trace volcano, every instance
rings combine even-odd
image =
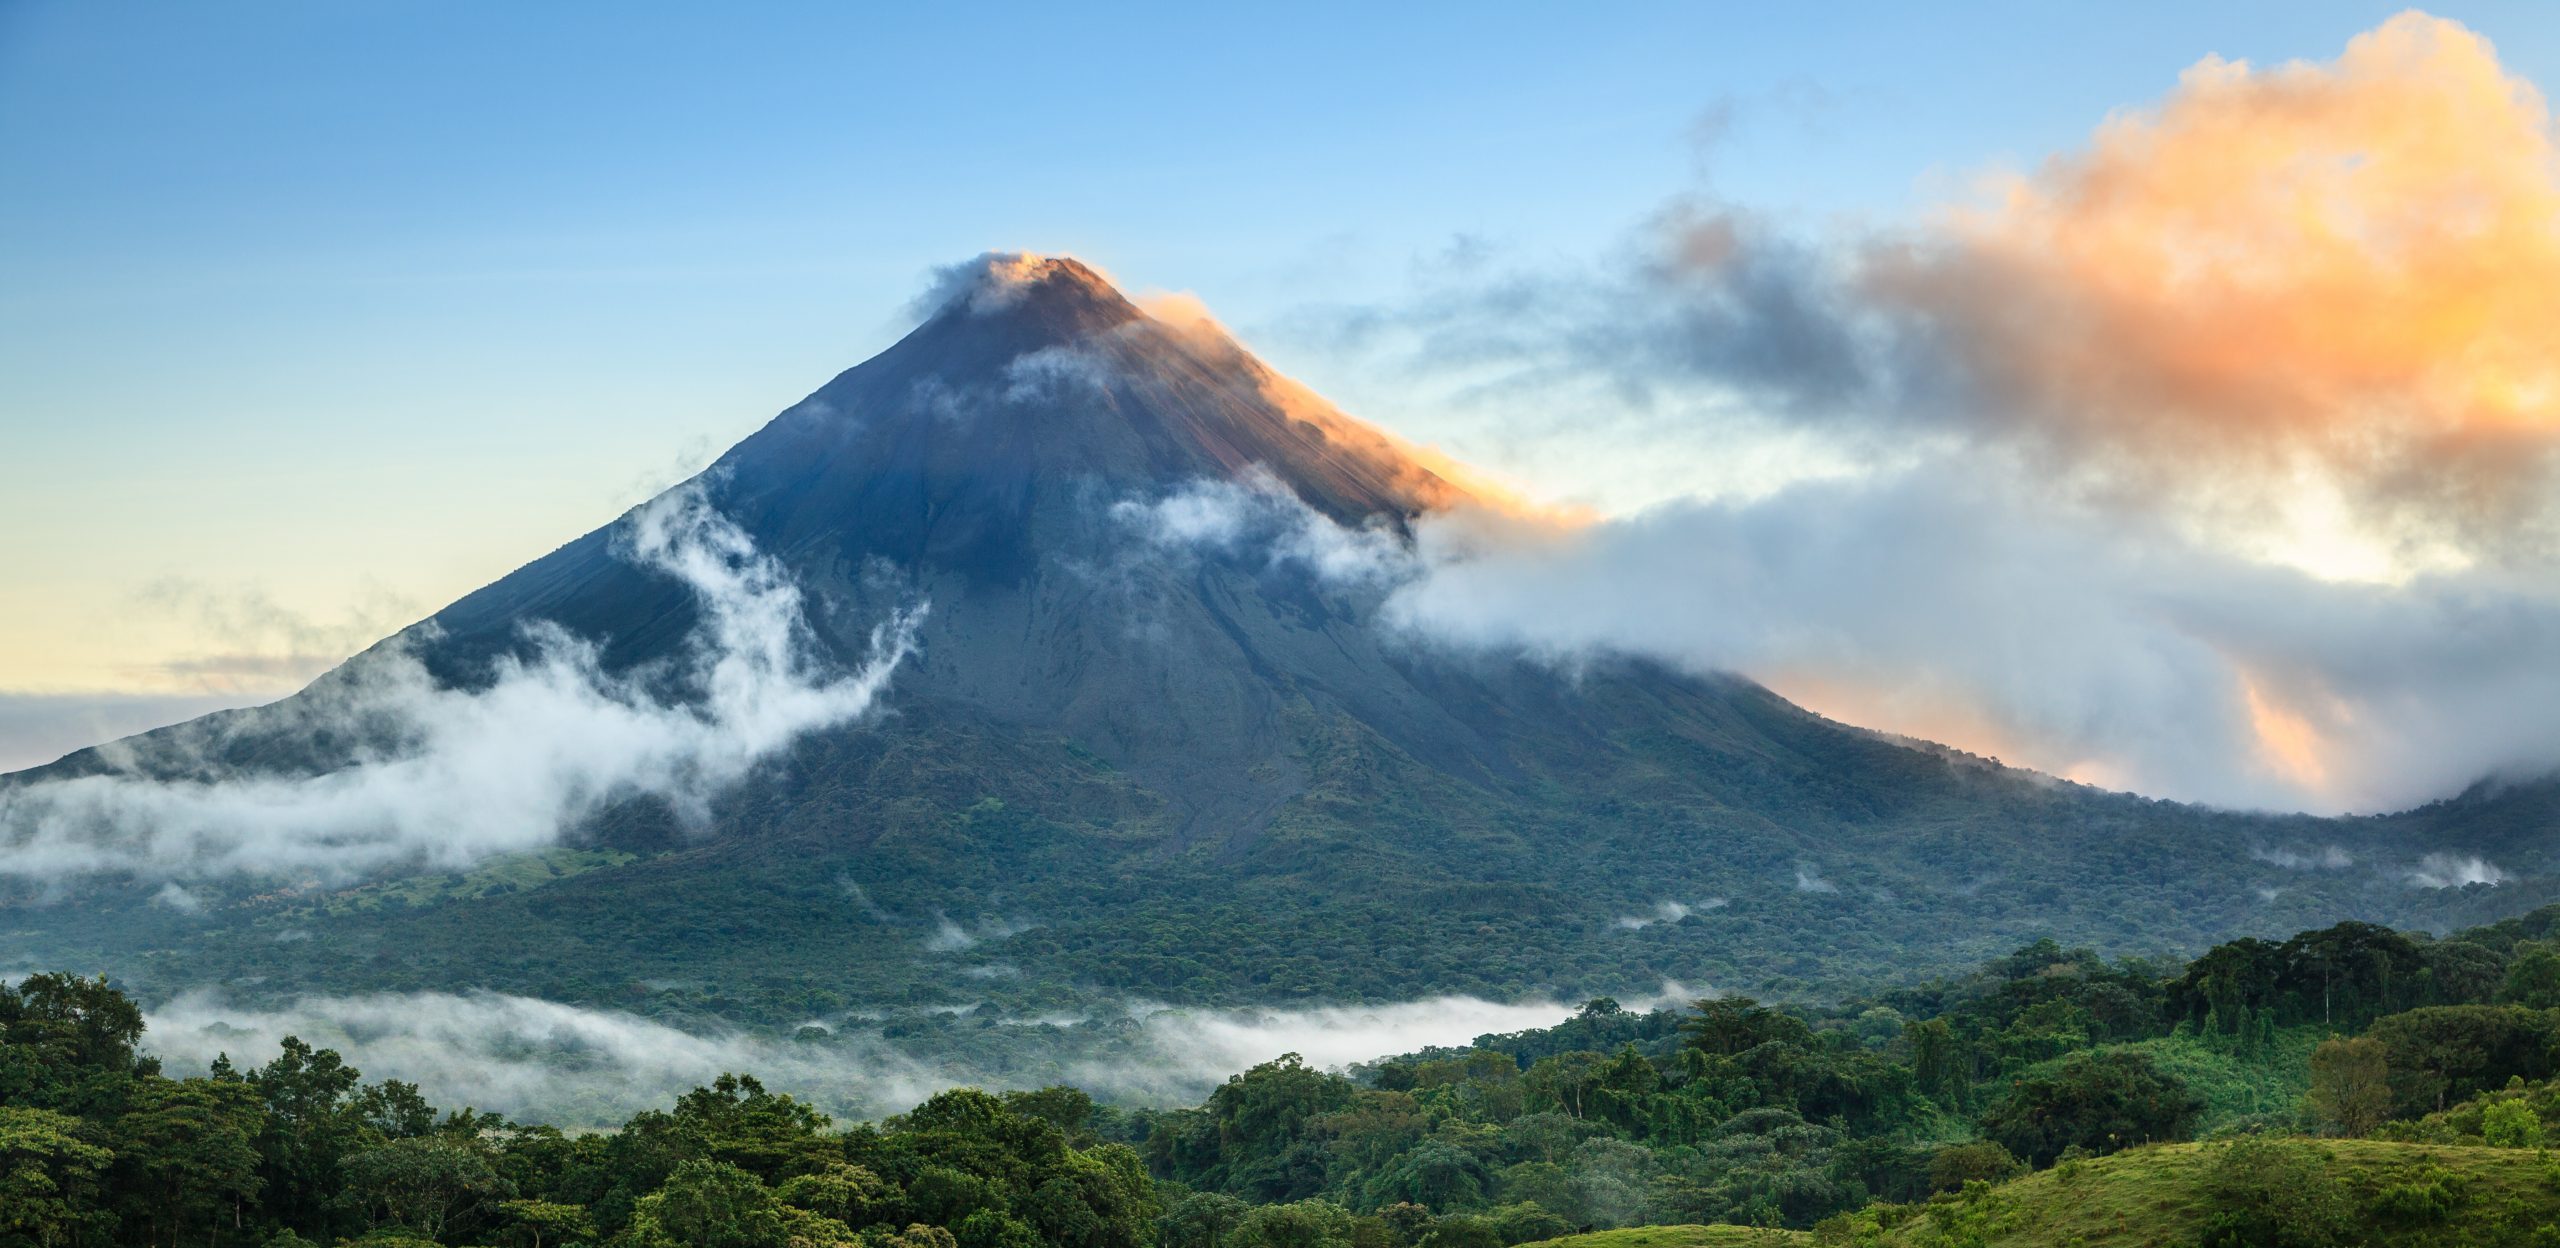
[[[2484,792],[2392,818],[2337,820],[2224,813],[2097,790],[1820,718],[1749,681],[1599,656],[1562,669],[1528,655],[1459,649],[1394,626],[1383,608],[1418,524],[1478,513],[1539,524],[1459,470],[1339,411],[1267,368],[1214,325],[1149,315],[1076,260],[996,255],[964,269],[914,332],[786,410],[686,486],[791,579],[817,663],[858,667],[893,612],[929,607],[875,714],[803,734],[691,814],[645,796],[611,803],[549,850],[355,880],[215,880],[173,908],[157,880],[130,876],[16,886],[5,917],[24,958],[121,975],[147,993],[216,982],[245,993],[461,986],[771,1022],[872,1006],[1038,1010],[1102,994],[1186,1003],[1374,999],[1443,992],[1592,994],[1682,981],[1786,996],[1965,966],[2045,935],[2119,952],[2166,951],[2356,917],[2415,927],[2484,920],[2548,897],[2539,837],[2560,807],[2548,786]],[[598,529],[455,603],[394,641],[446,687],[469,691],[526,654],[536,623],[591,642],[601,669],[642,679],[679,657],[704,624],[701,596],[626,556],[621,522]],[[68,758],[15,783],[109,774],[326,773],[361,753],[309,706],[340,673],[277,707],[227,714]],[[2498,888],[2413,888],[2404,863],[2451,851],[2492,855],[2517,876]]]

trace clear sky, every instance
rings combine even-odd
[[[0,645],[0,766],[48,752],[69,722],[120,727],[194,702],[262,696],[612,516],[897,336],[928,270],[995,247],[1078,254],[1132,287],[1191,290],[1276,364],[1362,413],[1559,494],[1623,508],[1735,470],[1705,455],[1657,469],[1675,479],[1615,496],[1596,468],[1539,479],[1549,444],[1474,425],[1463,403],[1422,395],[1304,329],[1313,311],[1403,299],[1432,260],[1473,246],[1536,265],[1607,258],[1676,197],[1705,192],[1778,220],[1888,222],[1913,214],[1949,182],[2078,147],[2112,111],[2160,99],[2200,57],[2325,60],[2394,12],[2384,4],[1376,6],[939,6],[362,3],[94,4],[0,0]],[[2543,4],[2468,4],[2439,11],[2488,37],[2514,75],[2560,84],[2560,18]]]

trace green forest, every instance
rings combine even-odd
[[[1733,996],[1642,1014],[1596,999],[1563,1024],[1328,1073],[1288,1056],[1234,1075],[1197,1107],[1153,1109],[1100,1104],[1079,1089],[948,1090],[880,1122],[844,1125],[742,1071],[605,1131],[575,1133],[427,1103],[414,1085],[365,1079],[337,1053],[288,1040],[266,1064],[171,1078],[149,1053],[141,1009],[106,979],[42,973],[0,990],[0,1246],[375,1245],[1027,1248],[1492,1248],[1583,1235],[1589,1248],[1636,1248],[1613,1228],[1678,1227],[1647,1242],[1996,1244],[2080,1216],[2082,1242],[2283,1245],[2560,1242],[2560,1162],[2542,1149],[2560,1127],[2560,906],[2441,939],[2351,922],[2277,941],[2235,940],[2183,964],[2117,960],[2040,941],[1970,973],[1820,1008],[1776,1007]]]

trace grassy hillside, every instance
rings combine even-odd
[[[1814,1242],[1806,1232],[1767,1228],[1692,1225],[1626,1228],[1567,1236],[1524,1247],[1529,1248],[1789,1248]]]
[[[1977,1245],[1981,1248],[2052,1248],[2063,1245],[2118,1248],[2186,1248],[2203,1242],[2214,1209],[2213,1176],[2232,1146],[2226,1142],[2151,1146],[2075,1163],[1921,1206],[1878,1207],[1827,1224],[1815,1242],[1914,1246]],[[2413,1144],[2366,1140],[2322,1140],[2299,1145],[2316,1151],[2342,1191],[2347,1216],[2341,1245],[2391,1245],[2395,1248],[2491,1248],[2547,1244],[2559,1237],[2560,1171],[2548,1154],[2531,1150]]]

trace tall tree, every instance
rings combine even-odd
[[[2333,1038],[2323,1041],[2311,1054],[2309,1101],[2315,1113],[2349,1137],[2363,1137],[2388,1117],[2392,1101],[2386,1045],[2371,1037]]]
[[[115,1227],[115,1215],[104,1204],[104,1174],[114,1154],[91,1139],[92,1129],[78,1118],[45,1109],[0,1106],[0,1244],[45,1248],[78,1248],[107,1242]]]
[[[246,1224],[247,1211],[262,1187],[256,1141],[264,1114],[255,1093],[242,1083],[202,1079],[176,1080],[152,1079],[138,1085],[116,1127],[117,1186],[127,1197],[130,1216],[142,1224],[147,1245],[177,1245],[185,1237],[225,1224],[236,1229]]]

